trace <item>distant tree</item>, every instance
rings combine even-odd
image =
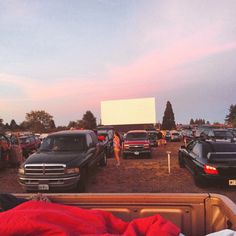
[[[49,130],[52,131],[56,129],[56,126],[54,120],[53,119],[49,121]]]
[[[82,120],[79,120],[78,122],[78,126],[85,129],[96,129],[97,125],[96,123],[96,119],[91,111],[86,111],[86,112],[83,116]]]
[[[190,126],[191,125],[195,124],[193,118],[191,118],[190,122]]]
[[[175,119],[171,103],[168,100],[166,106],[166,107],[163,118],[162,124],[162,128],[163,130],[167,130],[176,129]]]
[[[75,121],[70,121],[67,127],[69,128],[67,129],[73,128],[77,128],[77,122]]]
[[[213,122],[213,125],[220,125],[221,123],[217,121]]]
[[[3,132],[5,128],[5,125],[3,124],[3,120],[4,119],[0,118],[0,132]]]
[[[18,129],[19,127],[15,121],[14,118],[12,121],[11,119],[10,126],[9,127],[11,131],[14,131]]]
[[[6,130],[10,130],[10,126],[7,122],[5,125]]]
[[[85,122],[82,120],[78,120],[77,123],[77,128],[80,129],[85,129]]]
[[[38,111],[31,111],[30,113],[26,113],[25,121],[23,124],[24,128],[26,128],[26,127],[30,130],[34,132],[40,132],[51,131],[51,129],[55,128],[55,124],[53,120],[53,116],[52,116],[48,113],[42,110]]]
[[[192,119],[190,121],[190,125],[194,125],[192,124],[198,125],[202,125],[206,123],[205,120],[206,119],[194,119],[196,120]]]
[[[229,124],[233,125],[233,127],[236,127],[236,104],[234,105],[232,104],[229,109],[229,113],[230,114],[226,115],[225,121]]]

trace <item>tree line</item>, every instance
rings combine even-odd
[[[37,133],[50,132],[67,129],[73,129],[71,128],[80,129],[97,129],[97,123],[96,118],[91,111],[86,111],[81,120],[74,121],[70,121],[67,126],[60,126],[56,127],[54,120],[52,115],[43,110],[36,111],[32,111],[26,114],[25,119],[21,124],[17,124],[14,119],[9,123],[4,124],[2,119],[0,118],[0,132],[9,131],[29,131]],[[167,101],[166,107],[164,113],[162,123],[160,128],[164,130],[169,130],[176,129],[175,116],[170,101]],[[227,114],[225,120],[226,124],[236,127],[236,105],[231,105],[229,109],[229,114]],[[191,125],[195,124],[199,125],[206,124],[210,124],[210,122],[203,119],[195,119],[191,118],[189,124]]]
[[[68,125],[66,126],[56,126],[52,115],[43,110],[39,110],[37,111],[32,111],[28,113],[26,113],[25,119],[22,123],[18,124],[13,120],[15,119],[11,120],[10,124],[6,123],[6,124],[3,123],[3,119],[0,118],[0,131],[4,132],[5,131],[19,132],[22,131],[30,131],[36,133],[45,133],[62,130],[73,128],[80,129],[93,129],[97,128],[96,119],[91,111],[86,111],[86,112],[81,120],[74,121],[70,121]]]

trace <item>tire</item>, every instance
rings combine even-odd
[[[181,154],[179,152],[178,159],[179,167],[181,168],[185,168],[185,164]]]
[[[23,155],[26,160],[29,156],[29,152],[25,149],[23,149]]]
[[[81,169],[80,179],[77,184],[77,191],[81,193],[84,192],[85,192],[86,188],[85,180],[86,180],[87,167],[83,167],[83,169]]]
[[[146,158],[151,159],[152,157],[151,153],[149,153],[145,155],[148,157]]]
[[[107,166],[107,157],[106,153],[104,153],[102,158],[99,163],[100,166]]]
[[[195,174],[194,177],[194,181],[197,187],[204,188],[206,188],[208,185],[207,181],[200,176],[201,175]]]

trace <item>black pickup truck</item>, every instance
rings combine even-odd
[[[18,171],[18,178],[20,183],[26,191],[61,191],[65,192],[66,190],[75,189],[81,192],[85,191],[85,184],[86,176],[91,167],[99,164],[102,166],[106,166],[107,162],[103,144],[98,141],[97,136],[92,130],[72,130],[68,131],[62,131],[49,134],[43,141],[39,150],[35,153],[29,156],[27,160],[21,165]]]

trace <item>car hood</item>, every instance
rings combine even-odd
[[[59,163],[67,164],[71,162],[72,162],[77,159],[82,161],[84,159],[85,155],[85,153],[83,152],[36,152],[26,159],[25,163],[23,164],[35,164],[48,163],[46,164]]]
[[[150,141],[144,140],[131,140],[133,141],[129,140],[131,141],[128,140],[124,142],[124,144],[135,145],[144,144],[148,144],[149,142]]]

